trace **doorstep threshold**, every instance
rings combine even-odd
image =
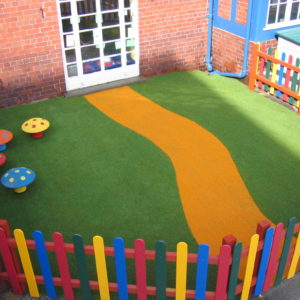
[[[66,92],[64,95],[67,98],[79,96],[82,96],[100,91],[110,89],[126,86],[137,83],[145,82],[146,78],[141,76],[137,76],[135,77],[129,78],[115,81],[97,85],[92,86],[84,88],[74,90]]]

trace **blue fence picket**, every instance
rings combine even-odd
[[[278,85],[282,86],[283,85],[284,71],[284,67],[285,66],[281,65],[280,66],[278,81]],[[282,94],[282,92],[278,90],[276,92],[276,96],[277,98],[281,98]],[[281,56],[281,61],[285,61],[286,56],[287,55],[283,52]]]
[[[128,295],[127,274],[126,267],[125,248],[124,241],[122,238],[118,237],[116,238],[115,238],[113,242],[114,246],[115,264],[116,269],[116,273],[118,288],[118,299],[121,300],[128,300]]]
[[[270,227],[266,232],[264,243],[264,245],[261,258],[259,270],[257,278],[257,281],[254,293],[254,297],[260,295],[263,291],[263,285],[265,280],[266,274],[266,272],[270,256],[273,239],[274,233],[274,228]]]
[[[205,244],[202,244],[198,246],[198,256],[197,265],[196,286],[196,300],[205,300],[206,289],[207,283],[207,279],[209,260],[209,246]]]
[[[33,233],[33,237],[35,242],[37,253],[38,259],[42,274],[44,279],[47,296],[50,298],[57,298],[57,296],[55,288],[52,274],[45,244],[45,241],[43,235],[41,231],[34,231]]]

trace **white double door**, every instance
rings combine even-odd
[[[66,85],[68,91],[76,89],[113,81],[133,77],[139,75],[138,18],[137,0],[57,0],[60,21],[61,41],[62,43]]]

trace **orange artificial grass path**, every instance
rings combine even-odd
[[[247,245],[251,236],[255,233],[257,223],[266,218],[255,204],[245,185],[227,148],[212,134],[194,122],[167,110],[139,94],[129,87],[123,87],[91,94],[86,96],[87,100],[98,109],[115,121],[149,139],[169,157],[174,167],[181,201],[187,222],[192,233],[198,243],[206,243],[210,245],[212,254],[217,254],[223,237],[229,234],[235,235],[237,239]],[[165,213],[172,214],[172,207]]]

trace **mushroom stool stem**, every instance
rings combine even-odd
[[[0,153],[0,166],[4,164],[6,161],[6,156],[2,153]]]
[[[19,194],[24,192],[28,189],[27,188],[25,185],[24,187],[22,187],[14,189],[14,192]]]
[[[1,146],[0,144],[0,151],[2,151],[6,150],[6,144],[2,144]]]
[[[37,133],[33,133],[30,135],[34,138],[42,138],[43,136],[43,132],[39,132]]]

